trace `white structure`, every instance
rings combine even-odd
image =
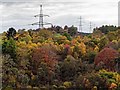
[[[118,3],[118,26],[120,26],[120,0]]]

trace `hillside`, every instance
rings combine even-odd
[[[109,89],[114,90],[119,90],[120,88],[120,53],[120,29],[114,30],[112,30],[106,33],[104,33],[100,30],[95,30],[93,33],[89,34],[82,34],[77,32],[75,27],[71,26],[73,27],[67,28],[69,27],[63,28],[65,29],[52,28],[37,30],[20,30],[16,31],[14,28],[10,28],[7,32],[2,33],[2,50],[3,60],[2,58],[3,66],[3,73],[2,71],[3,77],[3,81],[2,79],[3,86],[3,90],[14,90],[14,88],[24,88],[34,90],[62,90],[66,88],[69,90],[104,90],[102,89],[107,90]]]

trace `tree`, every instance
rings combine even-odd
[[[99,65],[101,62],[106,66],[104,67],[110,70],[114,70],[115,68],[114,69],[115,65],[115,60],[119,55],[119,53],[115,50],[111,48],[105,48],[101,50],[96,56],[94,61],[95,65],[99,66]]]
[[[102,31],[101,32],[106,34],[111,31],[116,31],[117,29],[117,27],[112,25],[108,25],[110,26],[106,25],[104,26],[103,24],[103,26],[98,28],[98,30]]]
[[[17,46],[16,48],[16,43],[14,39],[12,38],[11,38],[8,40],[3,41],[2,48],[2,53],[4,54],[8,54],[12,57],[10,58],[16,59],[17,58],[16,55],[16,50]]]
[[[57,33],[60,33],[60,30],[62,30],[62,27],[58,26],[55,26],[54,29]]]
[[[68,27],[66,24],[64,27],[64,30],[69,28]]]
[[[109,41],[107,37],[105,36],[104,36],[100,39],[99,44],[99,49],[102,50],[106,44],[108,44]]]
[[[66,58],[63,63],[62,61],[60,64],[60,75],[62,80],[64,81],[69,80],[67,81],[72,80],[74,79],[76,74],[77,74],[77,68],[78,70],[77,65],[78,64],[73,56],[69,55],[68,54]]]
[[[41,62],[42,64],[42,62],[46,63],[50,71],[52,71],[50,70],[54,71],[54,68],[58,61],[57,60],[57,56],[55,52],[53,50],[52,48],[51,50],[52,46],[51,48],[48,44],[48,46],[43,46],[40,48],[34,49],[32,55],[32,59],[33,63],[35,63],[36,70],[39,66]]]
[[[72,26],[68,28],[68,33],[72,36],[73,36],[77,34],[77,27],[74,27],[72,24]]]
[[[16,33],[16,30],[13,28],[9,28],[9,30],[7,32],[7,37],[9,40],[11,36],[13,39]]]
[[[68,40],[72,40],[71,36],[69,35],[71,34],[65,33],[64,32],[63,36],[66,36]]]
[[[50,71],[48,65],[47,64],[42,62],[42,64],[41,62],[37,71],[38,82],[37,80],[38,85],[43,84],[49,84],[47,83],[51,84],[51,83],[55,78],[55,72],[54,71]]]
[[[53,35],[51,31],[45,30],[40,30],[38,33],[38,35],[44,37],[46,41],[49,37],[50,39]]]
[[[11,59],[10,55],[3,55],[2,58],[2,82],[3,88],[7,86],[8,85],[12,86],[10,87],[15,87],[16,81],[17,83],[16,78],[16,74],[17,76],[19,69],[18,71],[17,64],[13,61],[15,60]]]
[[[88,60],[90,64],[93,63],[96,55],[96,52],[92,51],[91,50],[88,54],[87,52],[86,58],[87,56],[87,60]]]

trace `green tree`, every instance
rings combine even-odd
[[[9,30],[7,32],[7,37],[9,40],[12,36],[13,39],[16,33],[16,30],[13,28],[9,28]]]
[[[77,27],[74,27],[73,24],[70,28],[69,26],[68,33],[72,36],[73,36],[77,34]]]
[[[107,45],[109,41],[107,37],[105,36],[104,36],[100,39],[99,44],[100,51],[101,50],[105,47],[106,43]]]
[[[12,38],[11,38],[8,40],[3,41],[2,48],[2,53],[4,54],[8,54],[12,57],[10,58],[16,59],[16,50],[17,46],[16,48],[16,43],[14,39]]]
[[[78,71],[76,60],[74,59],[75,58],[70,55],[68,55],[66,59],[65,58],[64,62],[61,62],[60,65],[60,75],[62,80],[64,81],[69,80],[73,80],[74,79],[76,74],[77,74],[77,69]]]
[[[69,35],[71,34],[65,33],[64,32],[63,36],[66,36],[68,40],[72,40],[71,36]]]
[[[117,29],[117,27],[112,25],[108,25],[110,26],[106,25],[104,26],[103,24],[103,26],[98,28],[98,30],[102,31],[101,32],[106,34],[111,31],[116,31]]]

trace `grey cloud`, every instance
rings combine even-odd
[[[112,24],[116,24],[117,10],[116,11],[117,7],[118,6],[114,6],[118,3],[114,3],[108,2],[110,3],[102,2],[91,2],[87,0],[83,0],[79,1],[77,0],[67,1],[69,0],[63,2],[63,0],[62,1],[58,0],[59,1],[49,0],[33,0],[35,1],[29,0],[25,0],[27,1],[21,0],[13,0],[11,3],[10,0],[3,0],[5,1],[1,4],[3,7],[2,13],[3,25],[3,30],[7,30],[7,28],[11,26],[15,26],[17,29],[22,28],[35,28],[38,26],[28,26],[28,24],[33,23],[38,21],[38,19],[33,17],[34,15],[39,13],[39,5],[42,4],[43,4],[43,12],[50,15],[50,18],[46,18],[43,20],[50,22],[51,22],[54,24],[58,24],[62,26],[66,25],[64,24],[70,25],[74,24],[77,26],[78,26],[79,21],[78,18],[81,14],[84,18],[85,16],[86,21],[88,22],[93,20],[96,24],[97,25],[107,24],[111,23]],[[110,18],[114,18],[116,20],[109,20]],[[88,24],[84,26],[88,26],[85,28],[89,28],[89,24]],[[86,33],[88,30],[89,29],[86,29]],[[110,10],[112,9],[113,11],[111,12]],[[108,18],[105,17],[108,16]],[[76,23],[77,21],[78,23]],[[103,14],[105,15],[102,15]]]

